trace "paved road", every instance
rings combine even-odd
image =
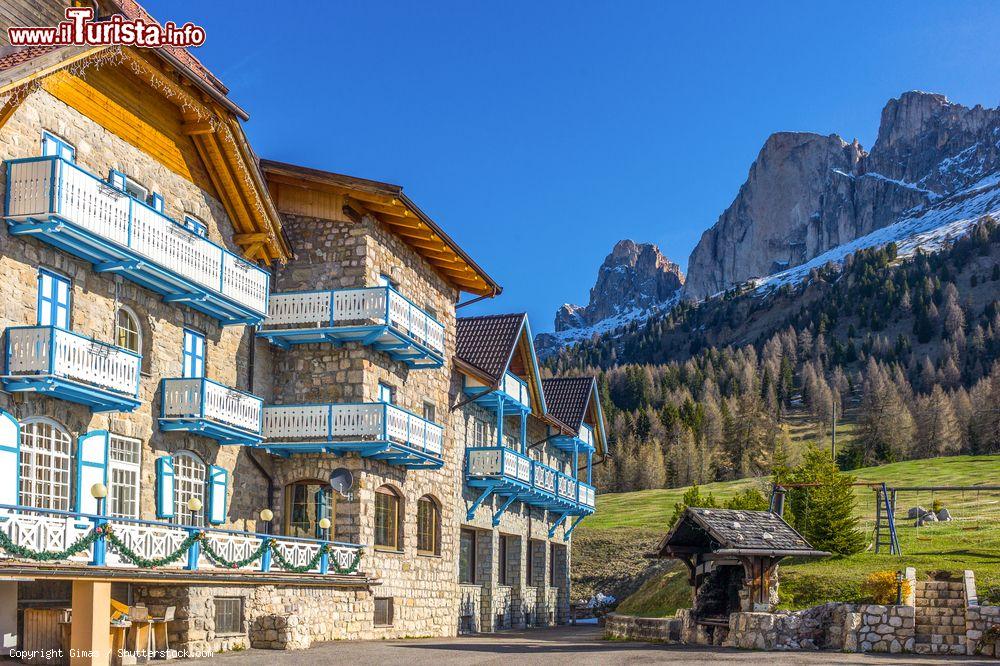
[[[206,663],[230,666],[245,664],[265,664],[269,666],[339,664],[404,664],[408,666],[440,666],[464,664],[496,664],[506,666],[518,664],[543,664],[549,666],[592,664],[635,664],[673,662],[716,666],[728,664],[755,664],[759,666],[773,666],[777,664],[893,664],[901,666],[905,664],[979,664],[995,666],[997,662],[990,662],[961,657],[881,656],[833,653],[766,653],[718,648],[692,648],[639,643],[603,641],[599,629],[592,626],[512,632],[454,639],[415,639],[395,641],[358,641],[327,643],[305,651],[287,652],[256,650],[225,654],[213,658]]]

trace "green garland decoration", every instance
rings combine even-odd
[[[343,568],[336,562],[335,558],[331,558],[329,563],[331,568],[339,574],[344,575],[350,574],[356,572],[357,569],[362,557],[363,552],[361,548],[357,548],[353,560],[348,566]]]
[[[0,530],[0,548],[14,557],[39,561],[51,561],[67,559],[84,551],[94,543],[101,535],[101,528],[96,528],[79,538],[64,550],[52,552],[48,551],[38,551],[18,545],[4,532]]]
[[[235,561],[228,560],[216,551],[207,538],[203,538],[201,543],[202,545],[202,552],[217,566],[234,569],[238,569],[248,565],[261,558],[270,545],[266,539],[262,540],[260,546],[252,553],[244,559]]]
[[[160,558],[148,559],[144,558],[131,549],[108,528],[104,531],[109,542],[116,552],[131,563],[141,568],[153,568],[167,565],[179,561],[193,544],[202,539],[202,533],[196,531],[191,533],[178,547],[175,551]]]
[[[329,547],[325,544],[320,546],[312,559],[303,565],[297,566],[288,561],[279,550],[276,542],[270,541],[270,548],[274,558],[278,565],[286,571],[294,573],[305,573],[316,567],[324,554],[328,551]]]

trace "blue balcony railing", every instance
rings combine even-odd
[[[527,504],[570,516],[582,516],[594,513],[594,488],[550,467],[508,448],[500,447],[475,447],[466,450],[466,482],[470,487],[482,489],[483,493],[469,511],[468,519],[472,520],[476,509],[490,493],[506,497],[508,503],[494,518],[494,524],[499,524],[499,516],[512,501],[521,501]]]
[[[581,426],[576,436],[562,435],[554,437],[550,440],[553,445],[561,450],[568,452],[577,451],[583,453],[590,451],[594,451],[594,436],[592,427],[584,422]]]
[[[258,397],[223,385],[205,378],[174,378],[161,380],[161,411],[159,426],[161,430],[169,432],[178,431],[193,432],[216,440],[223,444],[244,445],[251,446],[261,442],[263,401]]]
[[[501,408],[505,414],[514,414],[531,411],[530,395],[527,382],[508,371],[504,375],[497,390],[493,390],[469,376],[463,376],[465,394],[475,398],[475,403],[495,411]]]
[[[164,296],[164,301],[181,303],[212,316],[224,324],[259,324],[267,310],[269,274],[224,248],[185,228],[168,217],[70,162],[54,156],[7,160],[8,167],[4,216],[12,234],[32,236],[92,263],[97,271],[117,273]]]
[[[139,568],[133,556],[148,560],[171,560],[153,569],[177,571],[178,575],[205,569],[227,577],[243,575],[278,574],[291,575],[334,574],[364,576],[358,572],[362,546],[340,542],[263,534],[197,526],[187,526],[144,520],[12,505],[0,505],[0,534],[17,548],[33,551],[40,560],[47,554],[65,551],[78,542],[89,543],[77,553],[56,561],[45,558],[46,567],[51,567],[57,562],[134,571]],[[15,556],[0,547],[0,572],[6,562],[13,562]],[[28,563],[22,558],[17,564],[25,567]]]
[[[270,297],[267,317],[258,335],[281,347],[287,348],[292,344],[357,342],[371,346],[412,367],[439,367],[443,364],[445,339],[444,326],[428,313],[391,287],[369,287],[326,291],[303,291],[276,293]]]
[[[438,468],[442,466],[443,428],[395,405],[378,402],[374,403],[287,405],[272,405],[264,408],[262,447],[274,454],[285,456],[300,453],[357,453],[363,457],[379,459],[411,469],[422,468]]]
[[[32,392],[86,405],[97,411],[133,411],[139,404],[138,398],[141,356],[131,351],[62,329],[50,326],[8,327],[6,337],[5,370],[2,379],[3,387],[10,392]]]

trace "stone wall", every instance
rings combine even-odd
[[[1000,606],[971,606],[966,609],[966,642],[967,654],[987,656],[1000,659]]]
[[[138,585],[134,589],[135,601],[145,603],[153,616],[162,616],[167,607],[174,606],[176,619],[168,625],[168,637],[171,648],[195,656],[205,656],[218,652],[255,647],[273,649],[304,649],[315,643],[334,640],[373,638],[371,619],[373,612],[372,595],[366,590],[269,585],[233,587],[203,585],[198,586]],[[241,632],[220,633],[215,624],[215,599],[220,598],[242,598],[243,619]]]

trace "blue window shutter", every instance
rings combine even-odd
[[[164,202],[163,197],[159,194],[154,192],[152,195],[151,202],[152,208],[157,211],[163,213],[163,204]]]
[[[126,177],[123,173],[113,169],[110,170],[108,180],[112,187],[124,192],[126,188]]]
[[[20,436],[19,425],[12,415],[0,409],[0,504],[13,505],[19,504],[19,468]]]
[[[107,431],[99,430],[86,433],[78,438],[77,459],[77,480],[76,497],[77,511],[83,513],[94,514],[98,512],[97,500],[92,496],[91,491],[92,486],[99,483],[107,486],[108,478],[108,456],[109,436]]]
[[[319,526],[319,521],[323,518],[330,518],[329,513],[329,509],[326,490],[321,488],[315,492],[315,496],[317,523],[315,530],[315,538],[322,538],[322,530]]]
[[[212,524],[217,525],[224,523],[226,518],[226,502],[227,496],[228,474],[227,470],[219,466],[211,465],[208,467],[209,489],[209,493],[208,522]]]
[[[156,463],[156,506],[158,518],[173,518],[174,514],[174,468],[172,456],[167,455],[157,458]]]

